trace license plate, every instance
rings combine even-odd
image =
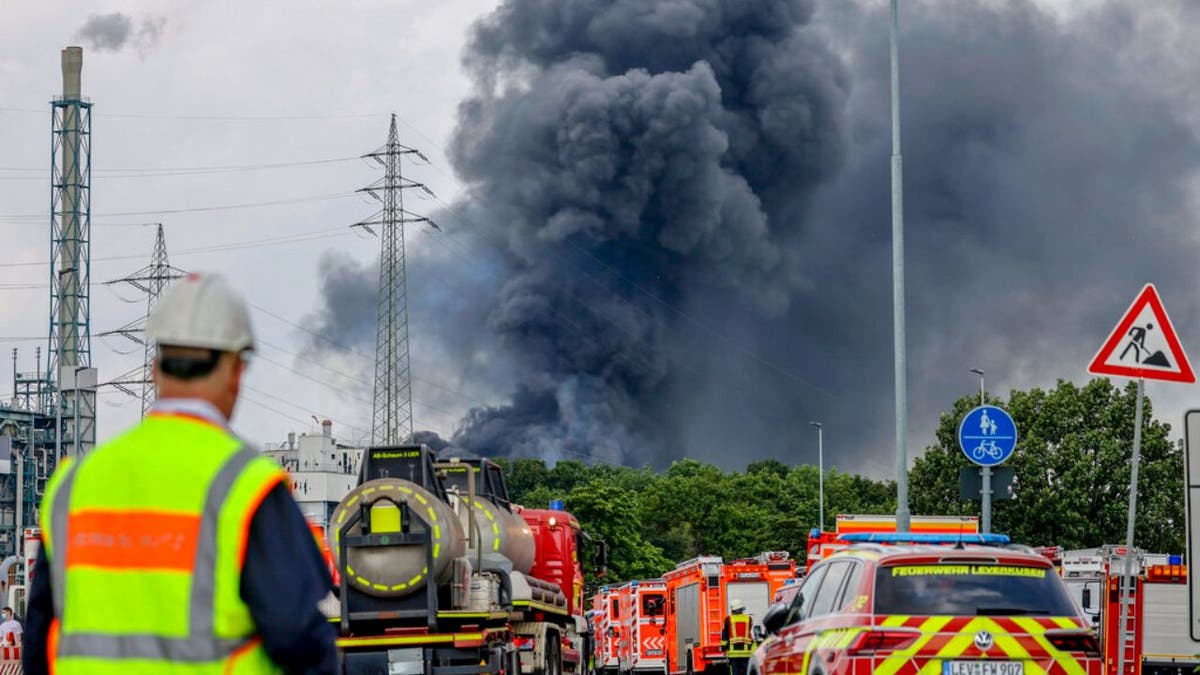
[[[942,671],[943,675],[1024,675],[1024,664],[1020,661],[972,660],[970,661],[944,661]]]

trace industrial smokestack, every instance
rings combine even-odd
[[[322,433],[324,437],[328,438],[332,438],[332,421],[327,419],[322,421],[321,425],[322,429]]]
[[[61,205],[62,248],[59,264],[59,296],[58,317],[60,350],[58,363],[60,371],[55,378],[61,381],[61,368],[79,366],[77,355],[80,347],[79,324],[80,267],[82,262],[79,258],[80,220],[79,186],[81,182],[79,155],[80,112],[78,106],[65,106],[63,110],[60,177],[62,186]],[[64,102],[81,102],[82,47],[68,46],[61,51],[61,62]]]
[[[78,46],[68,46],[61,51],[61,62],[63,81],[63,100],[68,101],[75,101],[80,100],[81,94],[82,48]]]
[[[71,413],[70,436],[74,453],[86,452],[94,442],[95,430],[94,385],[84,387],[80,383],[94,381],[95,371],[90,368],[89,291],[90,281],[90,176],[91,172],[90,133],[91,105],[82,94],[81,79],[83,55],[80,46],[68,46],[61,51],[61,65],[63,81],[62,97],[53,100],[52,144],[57,164],[51,174],[51,241],[55,259],[52,270],[52,306],[56,306],[50,346],[54,349],[52,374],[57,390],[56,416],[65,411]],[[63,433],[57,433],[56,442],[60,455]],[[80,366],[91,372],[80,377]]]

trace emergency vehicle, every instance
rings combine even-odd
[[[956,675],[1102,675],[1102,658],[1096,638],[1067,594],[1063,582],[1048,559],[1029,548],[968,543],[960,536],[931,544],[857,543],[813,565],[791,603],[773,605],[763,624],[773,637],[764,642],[749,665],[751,675],[916,675],[923,672]],[[1001,544],[1008,540],[1001,535],[974,535],[968,541]],[[886,535],[876,535],[877,541],[887,542]]]
[[[1189,633],[1189,598],[1186,587],[1188,570],[1187,566],[1177,564],[1149,565],[1143,574],[1136,571],[1132,581],[1133,597],[1128,610],[1124,667],[1125,675],[1179,675],[1193,672],[1200,662]],[[1122,567],[1111,568],[1096,585],[1102,590],[1094,591],[1090,585],[1082,594],[1083,612],[1093,614],[1105,655],[1106,675],[1119,675],[1121,585]]]
[[[642,672],[662,673],[666,666],[665,650],[666,646],[666,583],[661,579],[632,581],[620,587],[617,596],[621,628],[618,632],[621,637],[618,646],[618,671],[623,674]]]
[[[593,650],[593,670],[602,673],[615,673],[618,665],[618,629],[610,618],[617,613],[616,605],[617,601],[611,586],[602,586],[593,597],[592,623],[594,639],[592,644]]]
[[[815,563],[848,546],[846,542],[841,540],[841,536],[845,534],[878,533],[896,533],[896,520],[894,515],[869,515],[837,514],[835,532],[825,532],[815,528],[811,531],[808,539],[806,563],[810,569]],[[973,535],[979,533],[979,518],[975,516],[911,516],[909,532],[915,534],[942,535]]]
[[[337,622],[341,634],[337,641],[342,675],[372,675],[383,672],[464,675],[475,673],[538,673],[544,675],[583,674],[590,645],[583,604],[584,550],[591,547],[600,573],[604,573],[604,543],[590,540],[576,519],[554,502],[548,510],[521,507],[510,502],[501,467],[491,460],[450,455],[437,462],[432,450],[423,444],[367,448],[361,468],[360,484],[343,499],[331,518],[325,538],[339,576]]]
[[[786,552],[768,552],[754,558],[726,561],[718,557],[701,557],[683,562],[664,575],[667,599],[666,612],[666,672],[671,673],[700,673],[716,668],[725,669],[727,661],[721,642],[722,627],[734,601],[744,605],[754,624],[760,625],[775,592],[795,576],[795,563]]]

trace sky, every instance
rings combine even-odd
[[[687,455],[735,469],[757,459],[815,462],[814,419],[824,423],[826,463],[881,478],[891,474],[893,448],[886,14],[880,1],[734,0],[449,0],[442,2],[291,3],[286,14],[263,2],[5,3],[0,20],[0,347],[20,349],[20,370],[30,370],[47,322],[48,99],[60,88],[59,48],[84,45],[83,89],[93,101],[92,357],[105,382],[138,365],[141,352],[122,337],[97,337],[136,318],[144,306],[133,288],[99,285],[146,265],[160,221],[176,267],[225,274],[247,294],[261,344],[233,424],[246,438],[273,443],[329,417],[339,438],[359,441],[369,428],[378,240],[348,227],[376,209],[357,189],[380,176],[360,155],[382,144],[394,112],[402,142],[425,152],[430,163],[405,168],[437,196],[406,204],[439,224],[408,231],[416,427],[485,453],[660,465]],[[1186,347],[1200,355],[1200,305],[1195,289],[1198,142],[1194,83],[1199,12],[1185,0],[1054,2],[969,0],[903,2],[901,49],[906,191],[910,451],[929,445],[939,412],[978,387],[970,368],[982,368],[991,393],[1086,379],[1086,364],[1143,283],[1156,282]],[[101,439],[135,422],[139,403],[110,388],[99,403]],[[1149,384],[1156,415],[1175,426],[1195,395],[1194,385]],[[11,362],[0,359],[0,382],[10,382]]]

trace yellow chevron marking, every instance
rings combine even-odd
[[[1065,617],[1056,617],[1052,619],[1059,627],[1066,629],[1074,629],[1083,627],[1075,620]]]
[[[901,626],[911,617],[902,615],[892,615],[885,618],[881,625],[885,627],[896,627]]]
[[[1042,626],[1034,619],[1026,617],[1013,617],[1013,621],[1024,631],[1032,635],[1040,635],[1045,632],[1045,628]]]
[[[922,634],[914,643],[907,648],[893,652],[892,656],[885,658],[875,671],[875,675],[894,675],[900,668],[906,664],[949,623],[952,617],[944,616],[927,619],[920,627]]]

